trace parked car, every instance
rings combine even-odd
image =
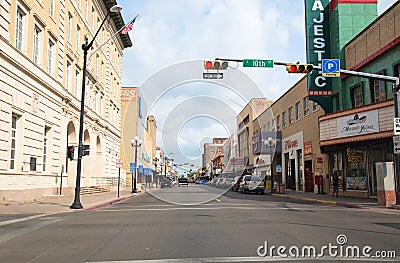
[[[213,179],[209,181],[209,185],[212,186],[216,186],[216,183],[218,179],[219,178],[215,177]]]
[[[162,188],[167,188],[165,187],[170,188],[172,187],[172,183],[169,179],[165,178],[164,178],[160,180],[160,187]]]
[[[231,191],[239,191],[239,187],[241,180],[244,177],[242,176],[236,176],[233,180],[231,187]]]
[[[218,188],[222,188],[222,185],[225,178],[218,178],[215,184],[216,187]]]
[[[179,186],[185,185],[188,186],[188,178],[179,178],[178,181]]]
[[[240,192],[243,193],[255,192],[256,193],[264,194],[264,192],[265,188],[264,183],[260,177],[258,176],[253,176],[247,175],[245,176],[244,176],[242,181],[240,184]]]
[[[224,178],[223,182],[222,183],[222,188],[225,189],[231,189],[232,185],[234,181],[234,178]]]

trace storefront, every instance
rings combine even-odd
[[[377,195],[376,171],[376,163],[393,161],[392,124],[390,120],[393,120],[393,105],[389,102],[376,104],[357,109],[354,109],[321,117],[320,124],[321,149],[329,155],[329,173],[331,177],[335,171],[339,177],[339,189],[343,195],[366,197],[373,197]]]
[[[304,191],[303,157],[303,133],[302,131],[289,137],[282,139],[282,143],[283,173],[283,177],[286,188],[298,191]]]

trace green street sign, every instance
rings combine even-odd
[[[274,64],[273,60],[267,60],[249,59],[244,59],[243,62],[243,67],[267,67],[272,68]]]

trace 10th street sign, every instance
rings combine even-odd
[[[243,67],[267,67],[272,68],[274,64],[273,60],[267,60],[249,59],[243,59]]]

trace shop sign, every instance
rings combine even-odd
[[[350,163],[363,163],[364,161],[364,154],[362,149],[348,149],[347,152],[347,162]]]
[[[321,65],[323,59],[331,59],[330,48],[330,27],[329,23],[330,17],[329,18],[330,13],[329,0],[306,0],[305,3],[306,46],[307,54],[307,63],[317,65]],[[312,73],[307,75],[309,96],[310,100],[317,102],[325,111],[325,113],[332,112],[332,100],[330,95],[332,94],[332,80],[321,75],[321,71],[315,70]]]
[[[298,148],[299,144],[296,138],[296,140],[289,140],[291,139],[287,140],[286,139],[285,144],[284,146],[286,151],[291,149],[294,148]]]
[[[367,134],[372,133],[379,132],[379,127],[378,110],[373,110],[371,111],[363,112],[352,115],[348,115],[337,119],[338,137],[343,137],[359,135]]]
[[[136,97],[136,94],[137,88],[122,88],[121,91],[121,101],[124,102],[128,102],[132,100]]]
[[[304,155],[311,154],[312,154],[313,150],[312,152],[312,142],[310,141],[306,142],[304,142]]]
[[[268,155],[261,155],[254,157],[254,163],[256,167],[261,166],[262,166],[266,165],[270,163],[270,156]]]

